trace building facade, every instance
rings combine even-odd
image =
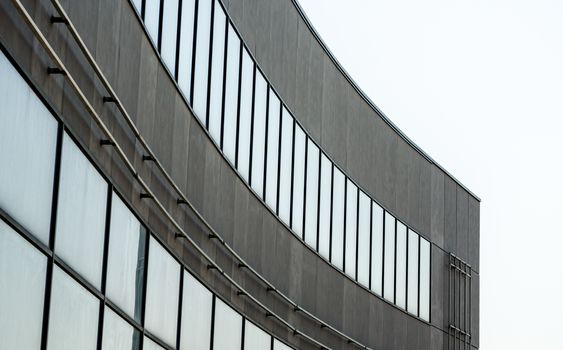
[[[0,349],[470,349],[479,347],[479,199],[414,144],[364,95],[326,48],[295,0],[7,0],[0,2],[0,310]]]

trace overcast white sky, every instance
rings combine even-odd
[[[358,84],[385,114],[432,157],[481,198],[481,350],[512,349],[563,349],[563,232],[561,221],[563,214],[563,0],[345,0],[299,0],[311,21],[333,53]]]

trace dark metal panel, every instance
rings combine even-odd
[[[456,185],[457,189],[457,245],[454,251],[456,255],[464,261],[468,262],[468,196],[467,192],[460,187]]]
[[[474,199],[470,197],[469,200],[469,206],[468,210],[469,214],[468,243],[468,262],[476,272],[480,272],[480,203]]]
[[[480,323],[479,319],[480,299],[480,293],[479,295],[480,287],[480,274],[473,272],[472,276],[471,287],[472,287],[471,304],[472,311],[471,312],[472,317],[471,318],[471,344],[479,348],[480,340],[480,334],[479,329]]]
[[[445,241],[445,187],[445,182],[444,175],[440,170],[433,166],[431,168],[431,194],[430,233],[433,244],[434,243],[441,247],[445,247],[444,243]]]
[[[444,247],[447,252],[456,252],[457,248],[457,187],[454,181],[445,176],[444,181]]]
[[[430,303],[431,321],[432,324],[445,330],[448,330],[448,281],[447,277],[449,272],[449,254],[440,249],[436,246],[432,244],[431,249],[431,289]]]

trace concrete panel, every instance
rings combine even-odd
[[[457,244],[456,253],[463,261],[467,262],[468,260],[468,196],[466,192],[458,186],[457,189]]]
[[[445,232],[445,183],[444,174],[434,166],[431,166],[431,215],[430,219],[431,221],[430,230],[431,240],[439,246],[444,248]]]
[[[456,252],[457,248],[457,187],[454,181],[450,178],[446,176],[444,179],[444,220],[445,218],[444,227],[444,249],[448,252]]]
[[[473,270],[480,272],[480,207],[480,203],[472,198],[469,198],[469,206],[468,208],[469,214],[468,243],[468,261],[471,265]]]
[[[431,321],[433,325],[442,329],[447,330],[448,328],[448,300],[449,270],[449,255],[434,245],[432,245],[431,250],[431,305]]]
[[[396,164],[396,175],[394,179],[396,186],[395,197],[396,205],[393,212],[401,221],[409,223],[409,178],[410,168],[414,166],[412,163],[411,154],[412,150],[410,148],[404,141],[399,139],[397,143],[397,146],[395,154]]]

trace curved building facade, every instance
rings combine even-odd
[[[7,0],[0,3],[0,333],[0,349],[385,349],[468,349],[479,348],[479,200],[402,133],[358,88],[324,45],[296,1],[288,0]]]

